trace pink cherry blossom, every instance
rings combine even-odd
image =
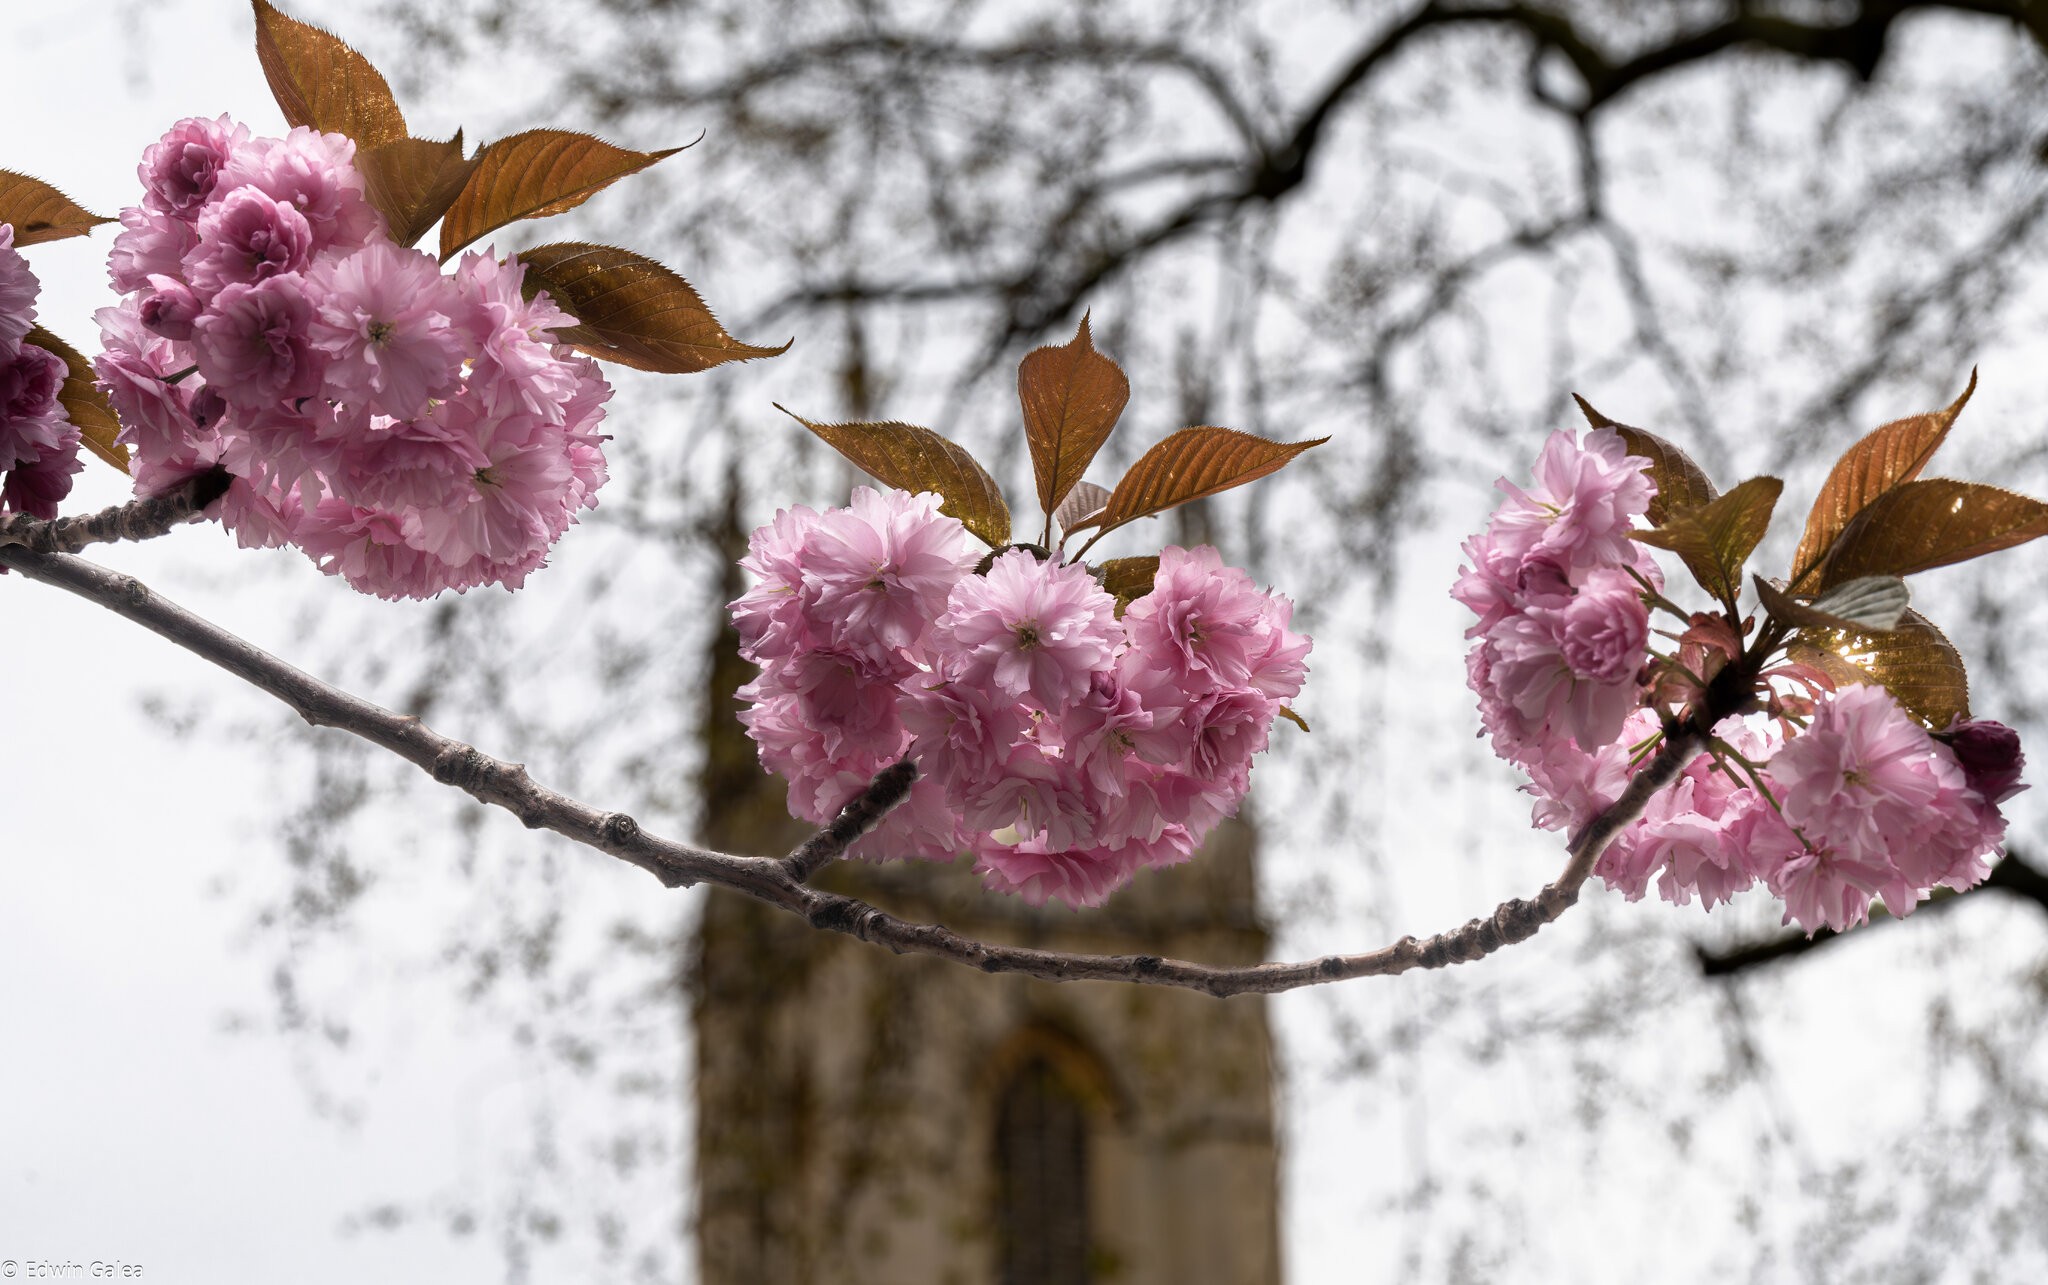
[[[242,186],[204,207],[197,222],[198,241],[183,258],[184,279],[198,295],[210,299],[228,284],[252,285],[269,278],[303,272],[311,264],[313,239],[309,223],[295,206],[276,200],[253,186]],[[150,284],[156,285],[159,274],[151,274]]]
[[[1618,737],[1592,753],[1581,749],[1565,737],[1544,741],[1539,754],[1525,764],[1532,780],[1525,790],[1537,797],[1532,820],[1538,828],[1561,830],[1571,837],[1620,796],[1632,774],[1629,761],[1633,747],[1657,733],[1659,726],[1654,710],[1637,709],[1625,721]]]
[[[1555,631],[1560,653],[1575,679],[1604,685],[1631,684],[1644,663],[1648,638],[1648,614],[1638,587],[1625,573],[1608,568],[1589,573],[1584,584],[1559,608],[1539,609],[1531,614],[1549,618]]]
[[[1158,667],[1182,679],[1198,675],[1208,684],[1237,684],[1246,681],[1253,656],[1263,653],[1269,628],[1266,597],[1243,571],[1225,566],[1214,548],[1187,549],[1170,547],[1162,551],[1152,591],[1133,602],[1125,614],[1125,627],[1143,654],[1155,658]]]
[[[316,249],[345,253],[368,243],[384,232],[383,219],[366,200],[366,184],[354,166],[355,144],[347,136],[297,127],[282,138],[255,138],[234,147],[228,162],[219,175],[218,188],[224,191],[251,185],[277,201],[292,205],[306,219]]]
[[[94,360],[95,370],[123,426],[118,440],[134,449],[130,465],[139,496],[160,494],[218,461],[223,446],[215,428],[198,424],[191,411],[194,378],[171,384],[165,378],[189,364],[175,343],[148,330],[142,323],[138,297],[131,295],[116,307],[100,309],[94,316],[101,326],[102,353]]]
[[[35,460],[17,463],[6,475],[4,486],[0,486],[0,510],[9,510],[46,520],[58,517],[60,502],[70,493],[73,477],[85,467],[79,455],[80,430],[67,422],[63,422],[56,441]]]
[[[248,141],[247,129],[224,116],[212,121],[192,117],[178,122],[157,142],[145,150],[138,174],[144,189],[143,204],[156,213],[191,220],[214,193],[221,173],[234,149]]]
[[[1058,566],[1020,550],[998,555],[986,575],[965,577],[954,589],[946,612],[936,623],[941,644],[961,656],[961,682],[990,682],[1012,696],[1029,695],[1051,710],[1085,694],[1095,672],[1107,667],[1114,653],[1114,601],[1080,565]]]
[[[557,357],[557,348],[548,332],[574,324],[575,319],[562,312],[545,290],[526,300],[521,289],[526,267],[515,258],[497,259],[494,250],[464,254],[453,277],[464,308],[462,324],[475,340],[474,375],[494,413],[515,409],[497,405],[498,398],[514,399],[529,413],[544,415],[573,396],[574,372]]]
[[[1640,690],[1632,680],[1604,681],[1578,675],[1564,649],[1555,620],[1530,615],[1510,618],[1497,625],[1487,640],[1492,653],[1490,681],[1524,736],[1569,736],[1585,751],[1611,743],[1640,699]]]
[[[60,450],[59,439],[68,427],[57,395],[68,370],[62,359],[36,345],[23,343],[10,360],[0,361],[0,471],[10,470],[20,463],[31,463]]]
[[[893,685],[860,653],[820,649],[798,655],[779,668],[775,677],[796,699],[804,721],[822,737],[827,755],[836,759],[857,752],[886,752],[901,744],[902,734]]]
[[[465,400],[443,403],[434,414],[444,421],[450,440],[466,440],[486,463],[469,474],[448,504],[418,513],[424,547],[453,564],[480,557],[491,562],[516,561],[554,542],[572,519],[565,500],[574,475],[566,437],[559,428],[545,425],[518,425],[474,415]]]
[[[1498,487],[1509,497],[1493,520],[1492,532],[1520,558],[1539,551],[1561,559],[1574,572],[1591,567],[1630,565],[1644,556],[1628,537],[1635,517],[1645,513],[1656,488],[1644,471],[1651,461],[1628,454],[1621,437],[1610,429],[1588,432],[1582,441],[1563,429],[1551,435],[1538,458],[1531,487],[1525,490],[1501,478]]]
[[[156,274],[149,278],[150,292],[139,296],[139,316],[143,325],[156,334],[172,340],[187,341],[192,337],[193,323],[204,308],[204,304],[190,286],[177,278]]]
[[[379,240],[341,259],[323,259],[308,276],[307,289],[316,302],[311,328],[313,342],[327,355],[330,396],[384,415],[405,419],[425,410],[428,399],[445,395],[455,384],[469,350],[469,338],[454,319],[462,309],[460,294],[428,255]]]
[[[36,343],[24,342],[32,327],[40,282],[13,246],[13,227],[0,223],[0,475],[0,511],[22,512],[44,520],[57,517],[59,503],[70,491],[72,477],[83,468],[78,458],[80,431],[70,421],[58,394],[69,372],[65,360]]]
[[[358,591],[393,600],[430,597],[452,586],[446,564],[411,545],[404,537],[404,520],[396,514],[356,507],[338,499],[323,499],[294,526],[294,541],[327,574],[341,576]]]
[[[1076,908],[1098,907],[1116,890],[1126,884],[1144,863],[1145,849],[1138,844],[1116,849],[1061,849],[1037,839],[1010,844],[985,839],[975,845],[976,868],[989,888],[1018,895],[1030,905],[1043,905],[1054,898]]]
[[[14,229],[10,224],[0,223],[0,361],[12,360],[20,344],[35,322],[40,283],[24,257],[14,247]]]
[[[317,395],[323,388],[324,359],[309,337],[312,311],[296,277],[272,277],[252,285],[228,284],[193,325],[192,349],[200,374],[233,405],[256,409]]]
[[[109,276],[115,289],[124,293],[147,289],[153,276],[182,277],[184,258],[199,244],[198,233],[191,223],[179,218],[130,206],[118,216],[123,229],[114,239],[108,258]]]
[[[812,644],[810,620],[800,596],[803,588],[802,553],[809,536],[823,520],[817,511],[802,505],[778,511],[772,522],[755,529],[749,538],[749,552],[739,563],[756,581],[745,594],[728,605],[744,657],[760,662],[785,658]]]
[[[959,521],[938,512],[942,497],[929,492],[918,494],[855,488],[850,507],[825,514],[803,544],[801,585],[812,632],[842,647],[863,652],[879,663],[916,646],[947,607],[949,595],[980,558],[973,541]]]
[[[431,511],[447,510],[460,504],[474,491],[477,474],[493,463],[471,436],[442,417],[432,415],[354,432],[328,473],[336,491],[354,504],[377,509]]]
[[[1888,691],[1876,685],[1853,685],[1817,703],[1812,723],[1774,756],[1766,772],[1789,823],[1812,843],[1836,846],[1850,856],[1883,854],[1888,834],[1910,833],[1941,790],[1931,766],[1935,745],[1925,728],[1911,718]]]

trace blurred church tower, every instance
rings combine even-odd
[[[696,1240],[702,1285],[1272,1285],[1280,1279],[1271,1042],[1263,996],[1219,1000],[1178,989],[992,976],[929,957],[899,956],[714,888],[704,909],[695,964]],[[1096,912],[1040,909],[984,892],[966,866],[840,864],[819,883],[987,940],[1086,952],[1167,954],[1225,964],[1261,960],[1268,938],[1256,908],[1251,828],[1229,823],[1189,865],[1147,874]],[[783,783],[763,773],[734,714],[733,690],[751,675],[729,626],[716,642],[705,725],[703,840],[729,852],[784,853],[807,833],[786,816]],[[735,484],[723,535],[729,543],[727,601],[742,590],[735,559],[745,548]]]

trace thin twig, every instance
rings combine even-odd
[[[155,594],[140,581],[78,558],[0,545],[0,564],[99,604],[277,697],[310,724],[343,730],[412,762],[439,781],[513,813],[529,828],[545,828],[649,871],[669,887],[716,883],[798,916],[815,927],[843,932],[901,953],[927,954],[992,973],[1017,973],[1049,981],[1101,980],[1182,987],[1220,996],[1277,992],[1349,978],[1387,975],[1474,961],[1529,938],[1571,906],[1607,842],[1639,815],[1654,791],[1675,778],[1704,742],[1696,727],[1675,728],[1665,746],[1616,801],[1574,838],[1565,870],[1532,900],[1510,899],[1486,917],[1425,939],[1407,937],[1373,952],[1223,968],[1151,955],[1088,955],[990,944],[961,936],[938,924],[905,921],[855,897],[819,891],[798,878],[831,861],[906,793],[915,776],[906,763],[891,767],[827,830],[784,859],[720,853],[650,834],[626,813],[599,809],[535,783],[525,769],[431,730],[416,716],[401,715],[321,681]]]
[[[193,476],[168,493],[109,507],[92,514],[45,521],[20,513],[0,515],[0,546],[19,546],[38,553],[74,553],[94,544],[155,539],[198,519],[200,512],[220,498],[234,479],[223,469],[217,467]]]
[[[917,769],[910,760],[904,759],[879,773],[862,793],[846,805],[832,824],[815,834],[784,859],[783,865],[790,877],[799,883],[806,883],[823,868],[840,859],[856,840],[873,829],[894,808],[906,799],[917,777]]]

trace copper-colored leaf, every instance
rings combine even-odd
[[[441,231],[440,256],[444,262],[465,246],[496,229],[517,220],[550,216],[572,209],[618,179],[640,171],[680,149],[644,152],[622,149],[587,134],[539,128],[494,141],[482,149],[474,160],[474,170],[447,212]]]
[[[1734,604],[1739,594],[1742,568],[1768,527],[1776,501],[1782,490],[1781,479],[1757,476],[1704,505],[1668,512],[1665,523],[1656,529],[1634,533],[1637,540],[1677,553],[1701,588],[1723,603]]]
[[[1083,316],[1073,340],[1062,346],[1042,346],[1024,357],[1018,371],[1018,390],[1041,508],[1051,515],[1078,481],[1114,427],[1129,399],[1130,385],[1120,366],[1094,349],[1087,316]]]
[[[359,52],[325,30],[286,16],[265,0],[252,0],[256,22],[257,55],[273,94],[289,125],[345,134],[362,150],[408,138],[407,126],[384,78]]]
[[[1093,525],[1110,498],[1110,491],[1093,483],[1082,481],[1074,484],[1052,515],[1063,536]]]
[[[1843,633],[1807,635],[1787,649],[1790,658],[1820,670],[1838,683],[1874,683],[1887,687],[1906,709],[1935,729],[1946,728],[1954,719],[1969,717],[1967,673],[1959,655],[1942,633],[1919,613],[1908,610],[1893,631],[1872,635]]]
[[[1103,513],[1099,528],[1105,532],[1137,519],[1262,478],[1283,467],[1302,452],[1328,441],[1328,437],[1296,443],[1280,443],[1228,428],[1196,427],[1177,431],[1145,453],[1118,482]]]
[[[1312,731],[1309,724],[1298,712],[1287,706],[1281,706],[1277,711],[1278,715],[1293,723],[1305,733]]]
[[[579,324],[556,331],[557,338],[596,358],[658,373],[692,373],[731,361],[776,356],[788,349],[789,343],[771,348],[741,343],[727,333],[687,281],[654,260],[621,248],[583,243],[551,243],[520,252],[517,258],[528,266],[524,285],[528,295],[545,288],[560,307],[577,318]]]
[[[805,420],[777,404],[784,411],[857,466],[887,486],[913,492],[930,491],[942,496],[941,511],[955,518],[992,548],[1001,549],[1010,542],[1010,513],[991,475],[963,448],[929,429],[897,422],[826,424]]]
[[[1663,525],[1668,515],[1681,509],[1702,506],[1715,500],[1718,494],[1706,472],[1678,446],[1654,434],[1613,421],[1598,411],[1582,397],[1574,393],[1574,399],[1592,427],[1611,429],[1621,436],[1630,454],[1650,460],[1648,473],[1659,489],[1647,509],[1647,516],[1654,525]]]
[[[86,234],[94,227],[113,220],[85,211],[53,186],[33,177],[0,169],[0,224],[12,225],[14,232],[14,244],[19,247]]]
[[[2048,503],[1999,488],[1945,479],[1924,479],[1899,484],[1864,507],[1835,540],[1831,553],[1818,572],[1817,587],[1823,590],[1860,577],[1875,575],[1903,576],[1995,552],[2048,534]]]
[[[1976,387],[1976,372],[1973,368],[1967,388],[1947,409],[1887,423],[1858,441],[1837,460],[1813,505],[1793,560],[1792,586],[1796,589],[1827,559],[1830,548],[1858,513],[1894,487],[1916,479],[1945,438]]]
[[[446,142],[406,138],[358,150],[355,163],[364,176],[370,203],[385,216],[393,241],[411,247],[450,209],[477,163],[477,158],[464,159],[461,131]]]
[[[1785,591],[1758,576],[1751,577],[1761,604],[1773,618],[1802,629],[1862,634],[1886,632],[1896,628],[1908,606],[1910,595],[1905,583],[1896,577],[1874,576],[1851,581],[1812,604],[1797,601]]]
[[[118,418],[108,398],[95,384],[96,374],[89,360],[77,350],[39,325],[27,332],[26,341],[54,354],[65,362],[68,371],[58,394],[69,420],[79,428],[83,445],[97,457],[124,473],[129,471],[129,448],[115,440],[120,430]]]
[[[1161,560],[1158,555],[1111,559],[1099,564],[1096,573],[1104,589],[1115,598],[1115,615],[1121,618],[1131,603],[1152,592]]]

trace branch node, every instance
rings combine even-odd
[[[599,833],[606,843],[613,846],[623,846],[630,843],[640,836],[640,826],[632,817],[622,812],[606,813],[599,824]]]
[[[859,915],[857,904],[850,899],[837,896],[826,897],[807,916],[808,921],[816,928],[856,935],[857,922]]]
[[[437,782],[468,790],[476,783],[481,774],[481,754],[472,747],[457,744],[450,746],[439,753],[434,760],[432,775]]]

